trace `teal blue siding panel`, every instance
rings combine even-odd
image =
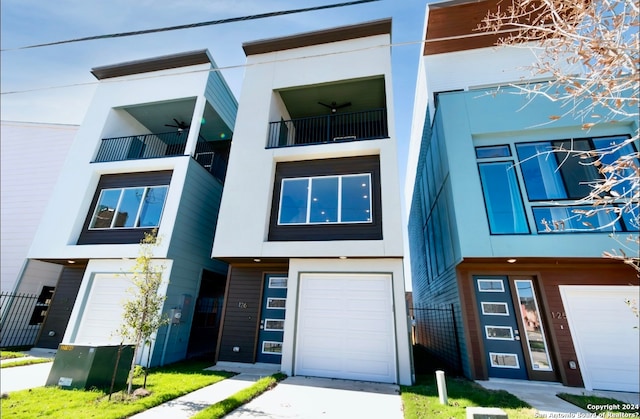
[[[171,327],[169,338],[165,343],[167,327],[163,327],[158,334],[152,364],[157,365],[161,362],[163,349],[165,364],[183,359],[186,355],[195,303],[198,295],[202,271],[206,269],[223,275],[227,274],[227,263],[211,258],[211,252],[222,192],[222,184],[198,164],[194,160],[190,160],[185,183],[178,210],[171,242],[168,251],[168,258],[174,260],[171,272],[164,312],[179,306],[185,301],[180,325]]]
[[[218,71],[211,71],[209,76],[205,93],[205,97],[222,119],[233,132],[236,118],[238,104],[230,89],[224,80],[221,73]]]

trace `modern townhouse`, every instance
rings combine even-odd
[[[120,337],[114,334],[121,323],[122,303],[128,296],[132,269],[144,234],[156,230],[161,242],[154,250],[154,265],[164,267],[162,294],[166,296],[164,312],[171,316],[171,324],[160,330],[145,355],[152,365],[168,363],[214,349],[228,265],[210,257],[237,107],[237,103],[207,50],[201,50],[93,68],[92,73],[99,82],[93,99],[79,128],[34,238],[17,289],[47,284],[45,290],[51,293],[46,310],[38,311],[43,323],[35,346],[56,349],[60,343],[72,345],[112,345],[120,343]]]
[[[403,269],[403,247],[391,73],[391,20],[382,20],[243,44],[247,65],[212,255],[230,264],[217,357],[217,361],[278,364],[287,375],[303,375],[408,384],[412,381]]]
[[[620,246],[610,235],[613,231],[621,236],[638,235],[638,214],[628,214],[616,221],[611,211],[587,218],[572,211],[591,207],[575,203],[589,193],[588,182],[599,177],[595,169],[566,152],[547,153],[558,149],[591,150],[617,144],[638,132],[638,121],[611,116],[608,121],[584,130],[582,119],[568,115],[562,104],[534,95],[525,95],[509,85],[535,82],[527,69],[535,58],[531,49],[494,47],[499,35],[479,32],[476,26],[498,2],[493,1],[451,1],[428,4],[424,29],[426,41],[420,57],[406,187],[413,294],[419,344],[461,370],[469,378],[482,380],[494,377],[560,382],[566,385],[605,390],[639,391],[638,317],[630,306],[638,303],[639,281],[635,271],[621,262],[603,257],[603,252]],[[433,329],[433,311],[421,308],[453,307],[456,315],[449,323]],[[638,152],[637,142],[618,152],[631,155]],[[608,115],[604,110],[595,109],[595,114]]]

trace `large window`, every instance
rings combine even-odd
[[[303,178],[283,179],[278,223],[283,224],[353,223],[364,223],[371,222],[371,174],[354,175],[328,176]]]
[[[90,229],[137,228],[157,227],[159,224],[167,192],[169,186],[155,186],[151,187],[117,188],[102,190],[91,221]]]
[[[287,162],[279,162],[276,166],[268,237],[268,241],[318,241],[341,240],[382,240],[382,211],[380,191],[380,170],[379,155]]]
[[[596,166],[590,158],[580,158],[588,151],[599,150],[602,156],[600,161],[605,164],[611,164],[621,157],[637,153],[631,143],[616,151],[605,152],[616,148],[629,137],[622,136],[588,138],[532,142],[475,147],[491,234],[529,234],[529,223],[539,233],[561,232],[638,231],[638,214],[623,214],[619,220],[613,211],[599,211],[588,217],[583,212],[594,209],[583,202],[577,202],[590,194],[593,182],[601,179]],[[628,181],[619,183],[613,190],[622,197],[632,186]],[[518,156],[512,156],[511,147],[515,147]]]

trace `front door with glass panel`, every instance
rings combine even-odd
[[[545,335],[543,322],[532,278],[515,278],[492,276],[475,276],[473,280],[485,350],[485,356],[489,377],[495,377],[555,381],[556,377],[552,367],[549,347]]]
[[[264,288],[258,340],[258,347],[256,359],[257,362],[272,363],[281,363],[282,346],[284,330],[285,312],[287,289],[287,275],[281,275],[271,274],[265,276],[265,281]]]

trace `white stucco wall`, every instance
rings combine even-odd
[[[365,38],[249,56],[245,75],[225,186],[213,251],[213,257],[275,257],[336,256],[403,256],[400,201],[394,119],[391,85],[391,67],[388,34]],[[267,237],[276,162],[357,156],[380,155],[383,223],[383,241],[351,241],[305,242],[303,246],[295,242],[268,242]],[[383,75],[385,80],[390,139],[274,149],[265,149],[269,125],[274,102],[273,92],[282,88],[320,84]]]
[[[9,292],[13,291],[26,261],[28,251],[47,203],[49,200],[79,126],[3,121],[0,124],[1,129],[0,174],[1,212],[0,228],[1,234],[1,259],[0,263],[2,292]],[[40,293],[41,286],[36,286],[19,292]],[[54,285],[57,275],[53,280]]]
[[[163,170],[173,170],[173,176],[166,201],[158,234],[163,237],[163,242],[156,250],[156,255],[161,258],[166,255],[171,236],[188,164],[189,157],[183,157],[98,163],[91,163],[104,135],[114,136],[131,134],[131,128],[142,129],[127,115],[122,116],[117,109],[128,105],[150,103],[191,97],[202,98],[205,90],[210,64],[189,67],[192,73],[184,74],[185,68],[160,71],[150,74],[129,76],[105,80],[99,85],[84,120],[70,149],[67,160],[45,210],[29,252],[29,258],[58,258],[62,259],[89,258],[99,255],[106,258],[117,257],[136,257],[138,244],[122,245],[75,245],[81,231],[101,174],[109,174]]]

